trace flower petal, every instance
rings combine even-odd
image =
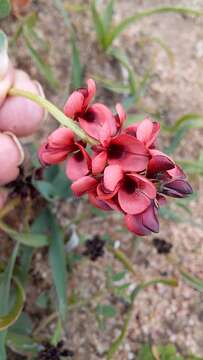
[[[77,196],[81,196],[86,193],[92,192],[96,187],[98,183],[96,179],[90,176],[85,176],[83,177],[82,177],[72,183],[71,188],[75,195]]]
[[[107,189],[107,191],[113,192],[117,186],[120,181],[121,181],[123,177],[123,173],[122,168],[118,165],[110,165],[106,167],[104,171],[104,179],[103,177],[104,185],[105,189]]]
[[[126,119],[126,114],[125,110],[122,105],[123,104],[117,103],[116,105],[116,109],[117,115],[116,113],[115,117],[117,124],[118,128],[121,128],[123,124]]]
[[[84,103],[84,107],[86,108],[92,100],[94,97],[96,93],[96,85],[94,80],[92,79],[88,79],[87,82],[87,94],[88,94],[86,98],[85,96]]]
[[[66,116],[74,119],[76,116],[76,115],[81,113],[82,112],[83,112],[84,107],[84,103],[85,99],[83,94],[79,91],[74,91],[69,97],[65,104],[64,108],[64,112]]]
[[[185,197],[193,193],[193,190],[191,186],[186,180],[178,179],[176,180],[174,180],[164,185],[163,189],[163,193],[169,196],[174,197],[180,198]]]
[[[129,177],[134,180],[137,184],[137,186],[141,192],[142,192],[148,197],[151,199],[154,199],[156,196],[156,188],[154,184],[146,178],[145,177],[138,174],[128,174]]]
[[[107,152],[105,151],[101,151],[100,153],[95,155],[92,159],[92,173],[95,175],[102,173],[105,167],[107,159]]]
[[[97,194],[94,192],[92,192],[88,194],[89,200],[91,204],[100,209],[107,211],[112,211],[113,209],[104,201],[98,198]]]
[[[107,131],[106,137],[109,137],[109,131],[112,136],[116,133],[116,123],[113,115],[111,111],[104,105],[99,103],[96,103],[88,109],[84,115],[79,118],[80,125],[87,134],[98,140],[100,139],[101,132],[104,125],[105,124],[107,124],[106,129],[106,133]]]
[[[61,127],[57,129],[49,135],[48,140],[49,145],[53,148],[65,148],[70,146],[74,144],[74,134],[70,129]]]
[[[124,212],[128,214],[134,215],[142,213],[146,208],[150,205],[151,201],[146,195],[139,191],[135,191],[132,193],[128,193],[125,189],[124,187],[121,187],[118,192],[118,200],[119,204]]]
[[[70,156],[67,161],[66,168],[66,174],[68,178],[72,180],[76,180],[88,174],[90,169],[91,160],[88,154],[83,147],[79,144],[77,144],[79,151]]]
[[[173,160],[165,154],[157,150],[153,150],[155,149],[151,150],[150,151],[151,158],[149,161],[147,171],[148,176],[152,176],[157,174],[161,172],[164,172],[171,169],[175,167],[175,164]]]
[[[129,230],[130,231],[134,233],[139,236],[143,236],[148,235],[150,234],[150,230],[143,225],[142,220],[142,216],[141,214],[139,215],[126,215],[125,218],[125,222]]]
[[[136,135],[137,139],[144,143],[147,147],[150,147],[152,145],[156,138],[159,132],[160,128],[160,124],[157,122],[152,122],[152,120],[147,118],[138,124],[137,129]]]
[[[142,217],[142,222],[145,228],[146,228],[153,232],[157,233],[159,232],[159,228],[158,213],[157,209],[154,204],[152,204],[143,212]]]
[[[46,143],[44,144],[42,144],[38,152],[38,156],[40,161],[42,165],[50,165],[59,163],[63,161],[67,158],[68,153],[67,150],[61,149],[56,149],[50,148],[48,144]]]
[[[143,144],[138,140],[132,136],[127,134],[121,134],[111,141],[108,152],[108,160],[109,164],[119,164],[124,171],[140,171],[145,170],[148,162],[148,153]]]

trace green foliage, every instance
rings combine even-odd
[[[202,293],[203,293],[203,279],[200,279],[195,276],[190,274],[184,270],[180,269],[180,273],[184,281],[187,283],[192,287]]]
[[[58,299],[58,304],[60,315],[62,320],[65,320],[67,312],[67,278],[66,265],[64,245],[64,237],[62,231],[51,212],[47,212],[47,224],[51,234],[51,240],[49,250],[49,257],[52,273],[54,283]]]
[[[80,54],[79,49],[77,45],[76,36],[74,29],[69,18],[68,13],[66,10],[64,2],[61,0],[53,0],[53,2],[63,18],[64,24],[68,30],[70,34],[71,57],[71,88],[75,89],[81,87],[83,78],[83,70],[84,70],[80,60]]]
[[[140,349],[138,355],[138,360],[156,360],[156,358],[159,358],[161,360],[183,360],[183,358],[181,356],[177,355],[177,351],[174,345],[172,344],[156,346],[152,346],[152,347],[148,344],[144,344]]]
[[[2,316],[0,316],[0,331],[4,331],[5,330],[9,327],[14,324],[19,317],[22,311],[24,303],[25,297],[24,290],[21,285],[19,281],[15,278],[14,279],[16,287],[16,299],[14,304],[7,314]]]
[[[117,312],[116,308],[114,307],[116,306],[104,304],[99,304],[96,309],[96,312],[98,316],[106,318],[114,318],[116,316]]]
[[[14,268],[19,248],[19,244],[17,243],[11,255],[7,266],[4,271],[0,276],[0,293],[4,295],[0,297],[0,315],[1,317],[5,317],[9,313],[10,309],[9,307],[10,303],[10,297],[11,283],[13,275]],[[2,360],[6,360],[6,342],[7,330],[3,330],[5,331],[0,331],[0,359]],[[12,315],[11,318],[12,320]]]
[[[0,0],[0,19],[2,19],[8,16],[11,10],[11,7],[10,0]]]
[[[61,199],[65,199],[72,196],[72,193],[70,187],[71,182],[68,180],[62,168],[58,165],[54,165],[45,169],[43,179],[45,180],[33,180],[33,184],[38,191],[39,191],[43,198],[49,202],[52,202],[56,200],[56,198]]]
[[[202,360],[202,358],[195,357],[194,355],[182,356],[181,354],[179,355],[175,345],[171,344],[163,345],[159,345],[157,346],[149,344],[143,344],[140,349],[137,355],[136,359],[139,360],[158,360],[156,359],[163,360]]]
[[[42,51],[47,53],[49,50],[49,45],[39,33],[37,27],[37,22],[38,18],[36,13],[32,13],[23,19],[18,28],[12,40],[12,44],[15,45],[19,37],[22,35],[24,42],[29,53],[32,59],[38,70],[52,90],[56,91],[59,86],[58,80],[55,77],[53,69],[40,53]]]
[[[98,40],[101,47],[105,50],[112,46],[112,44],[117,37],[130,26],[146,17],[157,14],[172,13],[187,15],[194,16],[199,16],[203,15],[203,12],[195,10],[189,8],[179,7],[172,7],[168,6],[164,7],[159,7],[152,9],[146,10],[135,14],[126,18],[119,23],[114,25],[112,20],[114,2],[111,0],[108,2],[106,7],[103,12],[98,10],[96,4],[96,0],[91,0],[91,11],[94,25],[97,35]]]

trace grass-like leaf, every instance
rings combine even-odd
[[[137,22],[146,17],[157,14],[170,13],[174,13],[186,15],[200,16],[203,15],[203,11],[194,10],[190,8],[180,7],[173,7],[167,6],[169,7],[160,7],[140,12],[128,17],[122,21],[117,25],[114,28],[109,34],[107,41],[106,39],[105,48],[107,49],[119,35],[131,25]]]
[[[15,323],[15,322],[19,317],[22,311],[24,303],[25,297],[24,289],[23,288],[20,283],[17,279],[14,279],[16,287],[16,299],[14,304],[10,310],[6,315],[0,316],[0,331],[4,331],[5,330],[9,327]]]
[[[71,47],[72,57],[71,61],[72,65],[71,80],[71,84],[74,89],[77,88],[81,87],[82,82],[83,78],[83,68],[81,64],[79,50],[77,46],[75,37],[76,36],[72,35],[71,40]]]
[[[55,91],[59,86],[59,84],[54,74],[50,65],[46,62],[45,61],[38,52],[32,45],[32,43],[30,39],[29,29],[27,27],[23,27],[23,33],[26,45],[31,57],[33,60],[37,68],[42,75],[45,79],[51,88]]]
[[[121,49],[113,48],[109,51],[109,54],[113,57],[126,69],[128,73],[128,77],[130,93],[132,96],[136,96],[137,92],[137,80],[135,74],[128,58],[126,53],[125,52],[120,50]]]
[[[189,113],[180,117],[172,126],[168,126],[164,124],[162,124],[162,128],[166,131],[172,134],[176,133],[181,127],[186,126],[188,127],[186,128],[199,128],[203,127],[203,115],[194,113]]]
[[[9,297],[12,277],[17,256],[19,249],[19,243],[17,243],[14,249],[10,258],[7,266],[3,274],[1,274],[0,283],[0,295],[1,293],[0,300],[0,316],[4,315],[8,311]],[[6,355],[6,340],[7,330],[0,332],[0,359],[2,360],[6,360],[7,356]]]
[[[2,230],[13,239],[22,244],[33,247],[41,247],[49,245],[49,243],[48,236],[47,236],[44,234],[26,233],[20,233],[17,231],[11,228],[6,224],[2,222],[0,222],[0,226],[1,230]]]
[[[49,257],[54,283],[56,290],[60,315],[62,320],[65,320],[67,312],[67,280],[66,263],[65,259],[64,238],[63,233],[56,220],[49,210],[47,213],[49,228],[51,236],[49,251]]]
[[[8,16],[11,10],[11,7],[10,0],[0,0],[0,19],[2,19]]]
[[[169,286],[177,286],[177,280],[175,279],[165,279],[159,278],[161,279],[154,279],[150,281],[146,282],[140,283],[131,294],[131,303],[127,312],[122,329],[121,328],[121,333],[111,345],[108,351],[107,356],[107,360],[109,360],[113,359],[119,348],[125,339],[127,337],[129,324],[132,317],[132,315],[134,307],[134,302],[139,293],[150,286],[161,284]]]
[[[185,281],[191,286],[195,289],[201,292],[202,294],[203,292],[203,279],[200,279],[195,276],[190,274],[187,272],[183,270],[180,270],[180,273],[181,275],[184,280]]]
[[[11,331],[8,331],[8,333],[6,339],[7,346],[11,348],[14,351],[22,355],[27,355],[30,359],[31,354],[32,356],[36,356],[39,351],[40,351],[41,347],[41,345],[39,344],[31,337],[30,336],[15,332]]]
[[[103,23],[106,30],[107,28],[109,32],[110,26],[111,28],[113,14],[114,6],[114,2],[116,1],[112,0],[108,0],[110,1],[108,2],[104,11],[102,15],[103,21]]]
[[[97,35],[97,37],[101,46],[103,49],[107,48],[106,39],[107,41],[107,35],[105,29],[105,24],[104,24],[102,16],[99,13],[96,7],[96,5],[95,0],[92,0],[91,3],[91,11],[94,24]]]

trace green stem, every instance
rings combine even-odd
[[[22,90],[14,88],[9,89],[9,95],[12,96],[21,96],[26,98],[36,103],[45,109],[62,125],[69,128],[70,129],[79,137],[86,142],[92,145],[96,145],[97,141],[92,138],[85,133],[76,123],[75,121],[68,117],[62,112],[54,105],[50,102],[44,98],[40,96],[27,91]]]

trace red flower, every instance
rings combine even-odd
[[[151,149],[149,150],[150,158],[147,169],[147,177],[152,178],[156,178],[160,173],[164,173],[165,171],[173,169],[175,167],[175,163],[174,162],[170,157],[163,153],[159,151],[154,149]]]
[[[143,236],[148,235],[152,232],[156,232],[155,233],[159,232],[158,210],[154,202],[153,201],[148,207],[148,208],[144,210],[141,214],[135,215],[126,215],[125,218],[125,222],[129,230],[139,236]]]
[[[106,211],[114,210],[124,214],[126,224],[129,230],[138,235],[142,236],[159,231],[158,208],[166,203],[165,195],[176,197],[184,197],[191,193],[192,189],[184,173],[169,156],[155,149],[155,142],[160,129],[160,125],[147,118],[143,121],[132,125],[126,129],[122,128],[126,115],[121,104],[117,104],[115,116],[104,104],[97,103],[89,106],[95,94],[96,88],[94,81],[90,79],[87,83],[87,88],[81,88],[71,94],[64,108],[65,114],[77,121],[86,133],[99,141],[98,145],[92,146],[89,152],[85,150],[86,145],[82,142],[76,142],[73,134],[70,130],[63,128],[58,129],[48,138],[48,142],[41,147],[39,154],[42,164],[48,164],[57,163],[67,158],[66,171],[67,177],[74,181],[71,187],[76,196],[87,194],[91,203],[95,206]]]
[[[96,86],[93,80],[89,79],[87,82],[87,88],[81,88],[71,94],[66,103],[64,109],[64,113],[68,116],[78,121],[82,129],[90,136],[98,140],[104,141],[111,136],[115,135],[117,131],[116,120],[111,111],[104,105],[99,103],[95,103],[95,104],[89,107],[90,103],[96,92]],[[118,114],[118,118],[122,120],[123,115],[119,107],[120,117]]]
[[[118,204],[122,211],[128,214],[138,214],[144,211],[150,204],[152,199],[156,198],[156,188],[149,180],[142,176],[134,173],[124,173],[119,165],[110,165],[104,170],[104,174],[103,181],[98,185],[97,190],[98,198],[105,201],[111,199],[116,195],[118,200]]]
[[[85,176],[78,179],[72,183],[71,188],[75,195],[77,196],[81,196],[86,193],[91,192],[95,189],[98,183],[96,179],[91,176]]]
[[[186,180],[186,176],[182,169],[178,166],[176,165],[174,168],[166,172],[165,176],[165,180],[163,180],[162,193],[172,197],[181,198],[186,196],[192,194],[193,191],[191,186]]]
[[[67,155],[75,149],[74,137],[74,133],[70,130],[66,128],[59,128],[53,132],[48,138],[48,141],[41,146],[38,153],[40,161],[43,165],[47,165],[56,164],[63,161],[67,158]]]
[[[67,161],[66,168],[66,174],[71,180],[75,180],[79,178],[88,174],[91,168],[91,161],[90,157],[84,148],[83,144],[79,142],[75,142],[74,135],[72,131],[66,128],[59,128],[52,133],[48,138],[48,142],[42,145],[38,153],[40,161],[43,165],[47,165],[56,164],[63,161],[67,158],[70,153],[74,153],[69,156]]]
[[[66,174],[68,178],[72,180],[76,180],[85,175],[89,174],[91,167],[91,159],[89,155],[84,148],[80,143],[75,143],[76,150],[73,154],[69,156],[66,165]]]
[[[149,157],[148,152],[143,144],[133,136],[123,133],[111,139],[106,147],[98,146],[94,147],[95,153],[92,162],[92,170],[95,175],[103,171],[107,161],[111,165],[120,165],[123,171],[133,171],[140,172],[146,169],[148,162]]]
[[[134,136],[143,143],[144,143],[147,148],[150,148],[154,146],[154,143],[157,137],[160,130],[160,125],[158,122],[154,122],[150,119],[147,118],[142,121],[143,122],[136,123],[130,126],[125,129],[126,133],[127,133]]]

